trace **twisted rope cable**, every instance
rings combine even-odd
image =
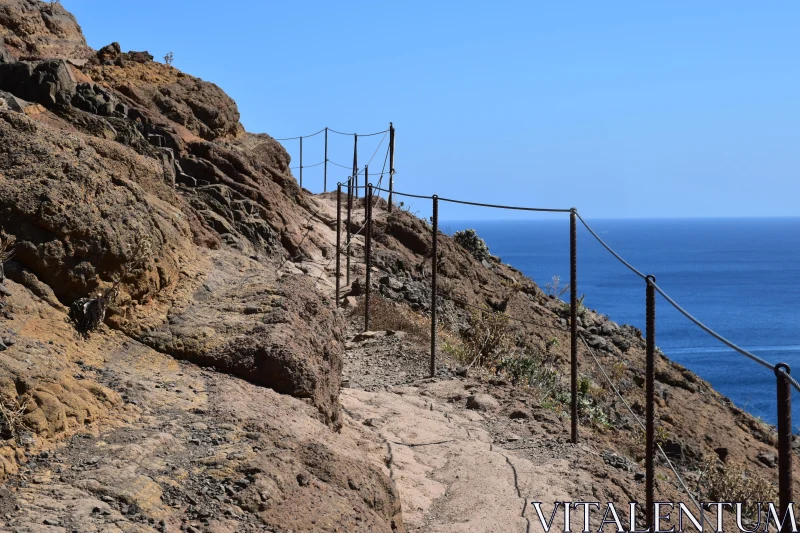
[[[605,243],[580,215],[576,209],[575,213],[577,217],[587,229],[602,246],[618,260],[629,269],[641,278],[646,280],[646,275],[634,267],[613,250],[609,245]]]

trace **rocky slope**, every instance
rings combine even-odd
[[[412,485],[393,475],[384,441],[399,438],[423,418],[419,405],[445,413],[452,429],[426,427],[444,440],[478,431],[479,442],[506,448],[488,456],[472,436],[463,441],[464,457],[496,459],[511,452],[536,475],[575,473],[576,482],[557,486],[574,500],[641,500],[643,442],[635,420],[605,382],[591,354],[604,365],[635,412],[642,416],[644,359],[641,333],[590,310],[581,311],[581,332],[593,350],[581,350],[583,447],[566,446],[564,390],[569,347],[565,305],[497,258],[478,259],[447,237],[440,235],[441,367],[434,383],[420,382],[427,372],[426,331],[429,326],[430,227],[402,209],[389,215],[382,199],[376,206],[373,288],[385,310],[374,326],[393,333],[358,336],[357,316],[336,311],[332,302],[335,202],[330,194],[316,197],[300,189],[289,170],[289,155],[271,136],[244,132],[235,103],[219,87],[157,62],[147,52],[124,52],[116,42],[96,52],[88,47],[74,18],[56,2],[0,0],[0,231],[16,238],[15,257],[4,266],[7,279],[0,287],[0,478],[0,527],[14,531],[404,531],[404,510],[417,531],[493,531],[491,518],[458,530],[458,513],[469,507],[469,491],[458,479],[467,463],[456,461],[458,446],[421,450],[419,464],[408,462]],[[740,410],[689,371],[660,356],[657,365],[660,441],[696,493],[711,462],[746,481],[777,479],[773,430]],[[77,299],[112,293],[102,327],[83,335],[69,321],[69,308]],[[471,335],[487,323],[471,306],[499,313],[497,344],[466,373]],[[353,282],[343,303],[356,307],[363,291],[362,237],[354,244]],[[666,500],[686,500],[662,461],[657,488]],[[523,492],[499,482],[493,499],[511,515]],[[475,392],[493,398],[479,418],[463,411]],[[548,501],[547,486],[530,481],[525,498]],[[411,398],[393,413],[393,395]],[[354,229],[362,225],[363,205],[354,214]],[[343,372],[350,388],[339,399]],[[414,482],[431,490],[415,493]],[[362,424],[372,417],[385,423]]]
[[[288,466],[282,481],[272,466],[254,464],[244,453],[241,466],[227,461],[225,477],[254,479],[259,471],[271,472],[274,494],[243,505],[234,515],[250,514],[261,527],[296,518],[267,502],[282,500],[287,509],[313,505],[308,493],[319,488],[332,507],[318,505],[303,515],[324,530],[403,530],[391,480],[352,454],[353,443],[326,452],[342,422],[339,400],[343,324],[316,281],[295,266],[294,261],[330,256],[330,245],[320,232],[328,223],[288,171],[289,156],[270,136],[244,133],[235,103],[217,86],[153,61],[147,52],[122,52],[116,42],[96,52],[88,47],[74,18],[56,2],[1,0],[0,17],[0,231],[16,238],[14,259],[6,264],[0,306],[0,393],[3,407],[1,476],[19,475],[40,451],[73,435],[106,431],[139,432],[139,436],[99,438],[99,448],[115,441],[115,452],[102,460],[114,464],[94,481],[61,475],[55,492],[68,485],[78,499],[112,497],[125,503],[136,524],[162,520],[170,527],[174,516],[186,517],[186,508],[169,508],[165,485],[149,457],[170,452],[190,466],[189,479],[199,471],[189,459],[195,437],[188,427],[205,419],[212,443],[231,442],[214,431],[219,420],[229,421],[252,445],[264,435],[282,450],[277,460]],[[208,406],[165,402],[151,374],[160,364],[177,373],[172,357],[244,379]],[[68,308],[75,300],[113,293],[102,329],[81,336],[68,321]],[[195,382],[177,385],[194,399],[207,389],[200,370],[193,368]],[[138,489],[113,489],[119,467],[135,478]],[[241,422],[230,412],[209,413],[218,406],[239,409],[256,424]],[[282,429],[281,410],[294,413],[299,426]],[[336,524],[340,512],[355,518]],[[303,464],[317,474],[300,473]],[[215,451],[203,446],[194,455]],[[173,374],[166,382],[182,382]],[[111,377],[118,372],[136,377]]]

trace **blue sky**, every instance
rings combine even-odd
[[[141,0],[104,3],[101,10],[94,0],[61,0],[77,17],[91,46],[96,48],[118,40],[124,50],[148,50],[158,58],[172,50],[176,67],[219,85],[237,101],[247,130],[283,137],[312,133],[326,126],[342,131],[372,132],[385,129],[392,120],[397,130],[396,189],[491,202],[553,207],[577,207],[590,218],[737,216],[798,216],[800,192],[800,2],[786,0],[764,3],[736,1],[680,2],[418,2],[284,2],[245,0],[225,4],[208,0]],[[330,136],[329,159],[352,165],[352,139]],[[498,218],[497,212],[449,205],[442,218]],[[321,135],[304,144],[304,165],[324,159]],[[322,188],[322,166],[304,171],[304,184],[314,191]],[[371,156],[382,137],[376,135],[358,143],[361,163]],[[385,143],[371,165],[371,175],[382,167]],[[329,182],[346,178],[347,172],[329,167]],[[297,141],[285,142],[297,165]],[[417,200],[411,206],[424,215],[430,208]]]

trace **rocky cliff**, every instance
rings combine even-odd
[[[117,426],[139,402],[133,392],[120,394],[118,387],[86,367],[104,372],[133,347],[146,360],[162,354],[235,376],[303,401],[311,410],[294,406],[297,417],[326,424],[315,432],[335,432],[342,422],[338,398],[342,364],[342,323],[318,284],[290,261],[331,253],[319,230],[328,224],[288,171],[289,155],[272,137],[244,132],[236,105],[219,87],[154,61],[147,52],[123,52],[116,42],[96,52],[88,46],[74,17],[57,2],[1,0],[0,13],[0,231],[16,239],[13,261],[6,263],[0,324],[0,390],[3,408],[2,475],[15,474],[38,448],[91,428],[101,420]],[[402,528],[391,481],[332,450],[324,458],[303,451],[310,445],[326,451],[330,439],[310,439],[290,430],[283,436],[298,442],[280,461],[326,469],[344,462],[351,478],[326,474],[319,487],[343,486],[340,512],[360,515],[362,532]],[[69,308],[76,300],[112,293],[101,330],[80,333],[67,324]],[[151,517],[164,515],[155,485],[126,501]],[[281,411],[284,400],[278,395],[245,411]],[[245,457],[241,470],[251,474],[272,469],[255,466]],[[198,420],[211,408],[194,406],[189,414]],[[347,484],[373,487],[363,497]],[[280,483],[270,501],[292,490]],[[300,493],[286,498],[286,506],[300,505]],[[90,484],[83,488],[98,495],[106,489]],[[113,474],[98,483],[113,485]],[[256,496],[255,513],[265,503]],[[141,382],[133,388],[153,389]]]
[[[430,226],[405,211],[387,212],[384,200],[376,202],[374,256],[375,328],[408,334],[353,337],[356,316],[334,310],[330,264],[335,244],[335,204],[330,194],[315,196],[299,188],[289,169],[289,155],[270,135],[244,132],[236,105],[219,87],[157,62],[145,51],[127,51],[114,42],[96,52],[87,46],[76,20],[56,2],[0,0],[0,236],[16,240],[0,291],[0,475],[9,481],[0,494],[0,525],[32,532],[43,525],[81,531],[404,531],[401,502],[409,477],[393,478],[393,445],[366,419],[362,425],[339,406],[344,360],[350,386],[384,391],[426,383],[420,395],[465,408],[466,388],[472,391],[470,424],[484,422],[496,445],[542,437],[535,450],[555,457],[570,450],[563,444],[567,419],[564,393],[569,347],[565,304],[495,257],[480,257],[440,234],[441,368],[436,380],[460,380],[458,395],[423,379],[427,371],[425,332],[429,326]],[[773,430],[735,407],[689,371],[661,356],[657,364],[660,441],[686,478],[699,485],[712,464],[746,480],[776,480]],[[580,464],[585,483],[573,486],[573,500],[641,500],[642,439],[634,417],[605,382],[588,350],[581,350],[582,434],[593,452]],[[643,405],[643,340],[639,331],[582,308],[580,331],[639,415]],[[86,332],[70,322],[70,306],[93,297],[108,303],[100,328]],[[358,308],[363,292],[363,266],[357,260],[344,303]],[[391,398],[348,395],[353,410],[368,416],[370,403],[391,406]],[[673,481],[658,482],[664,499],[686,499]],[[430,450],[424,470],[449,462],[457,449],[444,456]],[[428,512],[414,498],[403,500],[415,516]],[[490,336],[492,343],[477,344],[476,331]],[[360,227],[364,208],[358,203],[354,225]],[[360,236],[352,249],[357,258],[363,250]],[[419,398],[405,402],[434,408]],[[659,475],[670,475],[662,461]]]

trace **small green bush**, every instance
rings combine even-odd
[[[484,240],[478,236],[474,229],[466,229],[464,230],[455,232],[453,235],[453,240],[460,246],[468,251],[478,260],[488,260],[491,256],[489,249]]]

